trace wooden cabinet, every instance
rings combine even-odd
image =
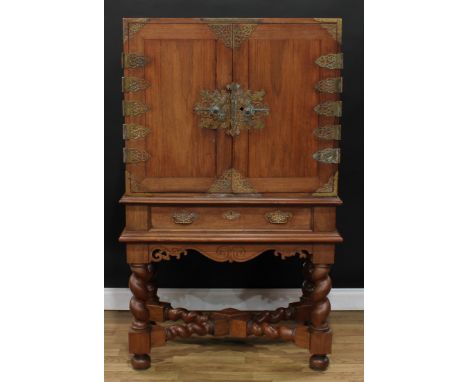
[[[337,195],[342,85],[341,19],[124,19],[123,77],[122,81],[126,175],[126,191],[121,201],[126,205],[126,227],[119,240],[127,243],[127,259],[133,271],[129,284],[134,296],[130,304],[134,318],[129,338],[134,368],[149,368],[149,349],[175,337],[196,334],[235,335],[243,337],[261,335],[293,341],[311,351],[310,366],[315,369],[326,369],[331,348],[331,331],[326,321],[330,307],[327,295],[331,287],[328,271],[334,260],[334,245],[342,240],[335,228],[335,209],[341,202]],[[186,312],[159,301],[153,276],[158,262],[187,255],[190,248],[216,261],[247,261],[270,249],[283,258],[298,256],[304,259],[304,282],[302,299],[276,311],[253,314],[230,309],[214,314]],[[185,324],[163,328],[150,321],[183,319]],[[299,326],[295,329],[272,325],[282,319],[295,319]]]

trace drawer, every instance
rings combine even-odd
[[[234,207],[230,206],[222,207],[218,206],[214,207],[198,207],[164,206],[164,207],[151,207],[151,229],[156,230],[258,230],[301,230],[312,231],[312,217],[311,208],[303,207],[254,207],[244,206]]]

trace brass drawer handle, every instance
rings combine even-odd
[[[268,222],[272,224],[286,224],[293,215],[292,213],[288,212],[283,212],[278,210],[276,211],[270,212],[265,214],[265,217]]]
[[[189,212],[184,210],[185,211],[175,212],[172,216],[175,224],[192,224],[197,217],[197,214],[193,212]]]
[[[230,210],[223,213],[223,218],[230,221],[238,219],[240,217],[240,213],[239,212]]]

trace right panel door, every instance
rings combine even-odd
[[[303,193],[327,196],[333,194],[333,186],[337,177],[337,162],[339,162],[339,151],[333,149],[338,147],[337,141],[340,137],[339,116],[341,112],[341,103],[337,102],[340,98],[341,86],[339,63],[327,63],[327,55],[331,54],[328,61],[336,60],[337,54],[340,50],[341,24],[336,21],[321,22],[317,20],[301,21],[294,23],[285,23],[277,22],[258,24],[248,39],[238,48],[233,50],[233,80],[238,83],[245,89],[265,91],[264,100],[269,109],[269,115],[264,118],[264,125],[262,129],[243,130],[233,140],[233,167],[244,176],[258,193]]]

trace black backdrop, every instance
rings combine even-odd
[[[105,269],[105,287],[127,287],[129,272],[125,260],[124,246],[117,241],[124,226],[124,209],[118,202],[124,191],[124,167],[122,161],[121,117],[120,66],[120,56],[122,48],[122,31],[121,18],[126,17],[343,17],[344,86],[343,103],[342,162],[340,166],[340,196],[345,204],[338,208],[337,219],[338,228],[345,241],[337,247],[335,264],[331,273],[334,287],[349,288],[363,287],[363,125],[364,121],[363,90],[364,71],[363,62],[363,0],[206,0],[202,1],[172,0],[105,0],[105,193],[104,197],[105,219],[104,235]],[[248,262],[241,264],[216,263],[196,253],[191,253],[182,259],[160,263],[158,278],[160,287],[223,288],[295,288],[301,285],[300,261],[296,258],[280,260],[268,252]]]

